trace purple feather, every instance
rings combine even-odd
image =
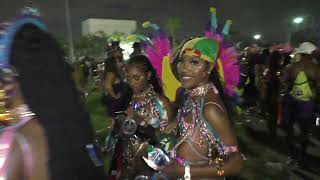
[[[222,63],[224,75],[225,87],[228,94],[228,95],[233,96],[234,94],[234,88],[237,87],[237,86],[239,82],[239,78],[240,70],[238,64],[237,65],[238,59],[238,55],[236,50],[235,47],[230,47],[228,48],[224,48],[221,53],[220,58]]]
[[[205,27],[205,36],[209,38],[214,38],[213,31],[212,33],[211,23],[207,23]]]

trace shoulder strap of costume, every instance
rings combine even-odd
[[[204,116],[203,113],[204,101],[204,97],[201,97],[200,100],[200,115],[201,119],[204,123],[207,129],[209,130],[212,137],[208,137],[215,145],[220,155],[223,155],[224,153],[224,146],[219,137],[219,136],[214,129],[214,128],[207,120]]]
[[[2,133],[0,136],[0,178],[6,178],[6,169],[8,165],[8,157],[10,153],[12,145],[13,139],[14,135],[13,137],[14,131],[10,128],[6,128]]]
[[[14,126],[8,127],[4,130],[0,136],[0,178],[6,178],[6,174],[8,165],[8,159],[12,150],[12,145],[14,140],[16,139],[18,144],[20,145],[22,152],[24,165],[25,173],[26,171],[27,175],[31,175],[31,163],[32,165],[31,151],[29,146],[24,136],[18,133],[17,132],[17,128],[18,129],[27,122],[23,122]]]
[[[163,103],[159,99],[154,97],[150,97],[152,101],[156,107],[158,109],[159,113],[161,119],[165,117],[165,111],[163,105]]]
[[[5,129],[2,133],[0,137],[0,178],[6,178],[6,174],[8,165],[8,159],[12,150],[12,145],[14,140],[17,140],[17,142],[20,146],[22,150],[23,159],[25,171],[29,176],[31,172],[31,165],[32,161],[30,148],[24,136],[18,133],[17,134],[17,129],[22,126],[20,124],[18,125],[12,126]]]
[[[213,102],[208,102],[204,103],[203,107],[209,104],[211,104],[217,106],[221,111],[225,112],[225,111],[221,105],[217,103]]]

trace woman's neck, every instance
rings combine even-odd
[[[194,88],[191,90],[187,90],[188,93],[188,97],[193,98],[199,97],[201,96],[205,96],[209,91],[211,89],[215,87],[212,82],[207,81],[205,82],[204,82],[200,84],[195,88]]]
[[[139,98],[140,99],[141,98],[145,98],[147,95],[154,94],[154,90],[152,85],[149,85],[149,86],[145,88],[142,92],[134,94],[133,97],[134,98]]]

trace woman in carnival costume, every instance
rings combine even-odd
[[[154,146],[160,146],[160,136],[174,131],[174,127],[169,127],[168,125],[172,118],[172,111],[169,100],[163,95],[163,91],[154,69],[146,56],[142,55],[137,55],[130,59],[127,67],[128,79],[128,83],[134,93],[127,112],[128,113],[127,122],[128,122],[132,119],[136,125],[136,130],[133,136],[131,136],[125,154],[126,160],[128,164],[134,171],[134,176],[138,176],[141,175],[150,177],[154,172],[143,162],[142,156],[146,154],[146,151],[151,151]]]
[[[185,43],[180,53],[180,60],[177,66],[180,81],[183,87],[186,92],[183,105],[181,109],[179,109],[177,118],[179,134],[177,143],[169,152],[172,162],[161,171],[170,177],[170,179],[176,178],[193,179],[224,179],[224,177],[236,174],[241,170],[243,163],[243,158],[239,150],[236,139],[229,120],[228,113],[223,101],[223,89],[218,88],[220,83],[213,83],[218,79],[218,75],[214,69],[216,65],[219,68],[219,62],[225,48],[222,43],[223,35],[226,35],[231,23],[229,20],[221,34],[216,33],[216,24],[214,20],[211,21],[212,32],[206,33],[207,37],[195,38]],[[231,80],[224,72],[224,82]],[[213,16],[215,18],[215,9],[211,9]],[[224,66],[223,71],[228,71]],[[225,84],[225,90],[229,87]]]
[[[1,122],[5,125],[0,137],[1,147],[1,155],[4,161],[1,165],[1,178],[8,179],[35,179],[43,180],[48,179],[71,180],[104,179],[102,164],[97,155],[93,143],[93,134],[89,120],[89,116],[84,110],[72,79],[69,66],[65,61],[63,53],[58,44],[46,30],[46,26],[35,15],[39,14],[33,9],[26,9],[14,22],[3,28],[0,41],[1,46],[0,53],[1,77],[2,97],[5,101],[5,113],[1,114]]]
[[[111,167],[110,178],[115,179],[119,179],[127,177],[130,179],[135,178],[150,178],[155,172],[143,162],[142,156],[153,149],[153,146],[161,146],[160,139],[168,134],[175,131],[175,126],[168,126],[168,125],[172,118],[172,110],[168,99],[163,94],[163,90],[159,82],[154,69],[145,55],[136,55],[130,59],[127,65],[127,74],[128,83],[131,88],[133,93],[127,113],[126,119],[120,124],[118,136],[120,136],[120,140],[117,142],[113,165],[118,167]],[[120,163],[119,165],[119,159],[123,162],[122,157],[126,157],[124,160],[128,174],[124,174],[124,169]]]

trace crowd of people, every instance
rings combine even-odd
[[[287,140],[287,149],[289,157],[289,163],[296,163],[305,164],[307,149],[310,144],[309,139],[315,126],[316,127],[319,110],[319,91],[320,83],[319,48],[310,42],[302,42],[296,49],[290,48],[285,49],[284,46],[261,48],[248,48],[243,51],[242,58],[245,67],[243,71],[243,87],[245,91],[243,96],[246,102],[241,104],[250,110],[261,115],[266,121],[271,139],[276,138],[278,126],[286,132]],[[300,132],[298,140],[300,147],[295,148],[295,135],[294,127],[297,122],[299,125]],[[296,151],[298,148],[298,154]]]
[[[2,132],[0,138],[0,179],[27,179],[38,180],[52,179],[65,180],[135,179],[223,179],[241,172],[245,158],[239,147],[231,118],[241,111],[235,110],[237,106],[243,109],[256,110],[266,119],[271,137],[276,137],[279,124],[287,133],[288,155],[302,164],[307,152],[311,131],[316,122],[316,115],[319,110],[320,70],[319,50],[313,43],[305,42],[295,49],[281,46],[260,48],[256,47],[249,47],[239,52],[233,66],[238,67],[239,73],[233,72],[233,79],[237,79],[237,85],[231,88],[227,81],[231,81],[230,74],[221,72],[228,72],[221,59],[226,50],[223,41],[227,36],[231,20],[227,22],[220,35],[216,30],[215,24],[211,24],[212,29],[203,37],[191,38],[185,41],[172,53],[171,72],[172,78],[176,78],[181,87],[177,89],[171,88],[176,95],[173,100],[165,93],[175,81],[165,82],[166,70],[156,65],[164,62],[155,62],[148,49],[137,42],[133,45],[134,51],[128,61],[124,61],[119,42],[112,42],[107,49],[108,58],[101,64],[94,66],[93,60],[87,57],[80,64],[83,76],[78,89],[72,77],[72,68],[65,60],[63,52],[56,41],[47,31],[46,26],[30,11],[5,28],[0,38],[0,102],[1,109],[0,120]],[[112,131],[108,139],[106,150],[112,158],[108,174],[104,173],[100,152],[95,143],[93,130],[91,126],[89,116],[84,109],[78,90],[85,89],[91,77],[98,77],[101,83],[97,84],[103,95],[101,101],[104,105],[112,122]],[[297,121],[301,129],[299,141],[301,146],[297,155],[289,151],[294,149],[294,125]],[[167,40],[161,31],[157,42]],[[238,89],[235,93],[228,90]],[[215,9],[210,10],[215,14]]]

